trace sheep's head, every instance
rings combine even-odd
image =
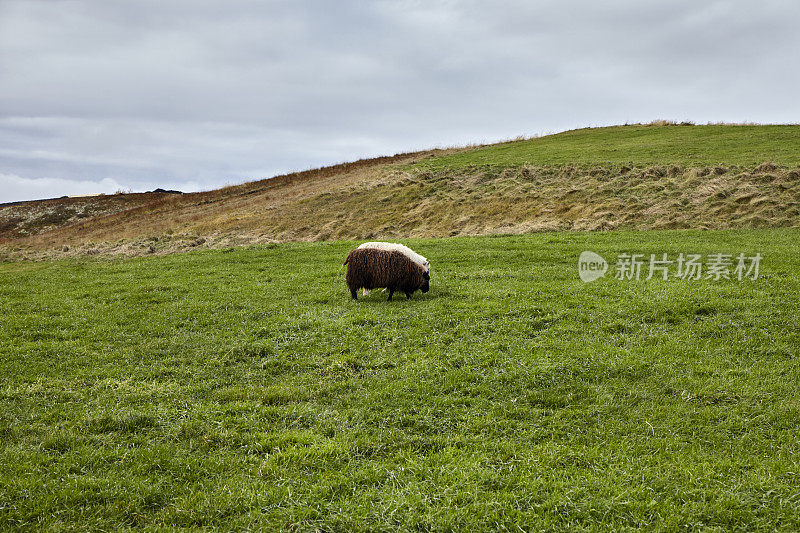
[[[429,290],[429,284],[430,276],[429,272],[425,271],[423,275],[424,282],[420,288],[420,289],[423,293],[427,293]]]

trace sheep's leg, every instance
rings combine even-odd
[[[405,293],[407,297],[407,299],[410,299],[411,297],[411,293],[407,291]]]
[[[392,300],[392,296],[394,292],[394,288],[389,288],[389,296],[387,301],[391,301]]]
[[[353,300],[357,300],[357,289],[351,289],[351,295]]]

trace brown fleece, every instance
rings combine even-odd
[[[371,289],[378,288],[387,288],[390,292],[388,300],[391,301],[394,291],[403,291],[409,299],[417,289],[427,292],[429,288],[429,274],[418,264],[414,262],[401,252],[367,248],[351,250],[344,263],[348,265],[346,280],[353,299],[357,299],[357,290],[361,288]]]

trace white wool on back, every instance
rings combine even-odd
[[[358,248],[367,248],[401,252],[414,262],[422,266],[426,271],[430,271],[430,264],[427,259],[409,248],[399,243],[379,242],[367,242],[360,245]]]

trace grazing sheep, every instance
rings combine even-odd
[[[344,263],[348,265],[346,277],[346,281],[353,299],[357,299],[357,289],[362,288],[370,289],[384,287],[390,291],[388,301],[391,301],[394,291],[401,291],[405,293],[408,299],[418,289],[425,293],[429,290],[430,275],[423,267],[410,259],[407,255],[394,250],[390,251],[371,248],[356,248],[349,253]]]
[[[430,264],[426,258],[415,252],[408,247],[398,243],[382,242],[367,242],[359,245],[358,249],[362,249],[367,248],[391,251],[397,251],[405,255],[415,262],[421,265],[426,272],[429,272],[430,268]],[[369,289],[364,288],[363,293],[365,296],[369,294]]]

